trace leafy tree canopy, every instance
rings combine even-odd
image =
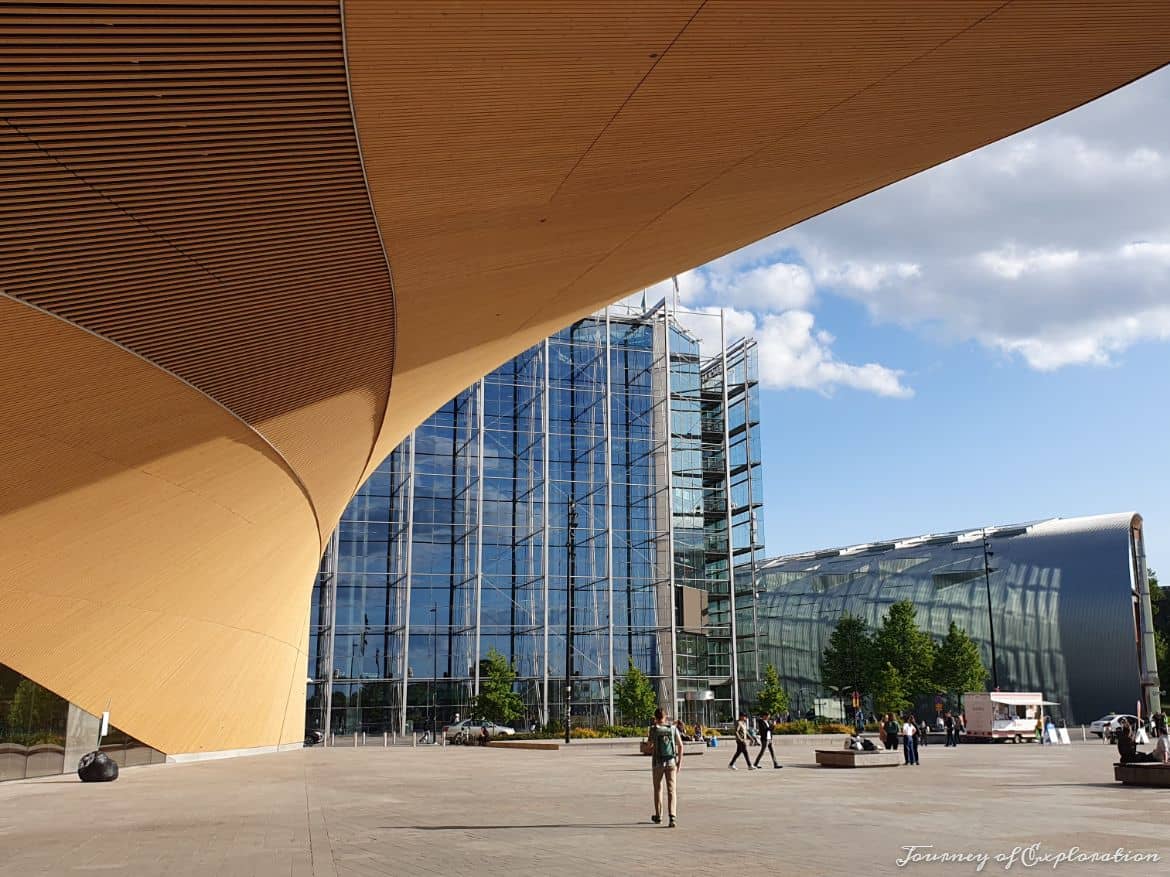
[[[933,665],[935,650],[931,637],[919,628],[916,621],[916,609],[910,600],[902,600],[892,604],[874,638],[874,645],[879,666],[892,665],[897,671],[906,695],[912,697],[934,692]]]
[[[512,689],[517,674],[515,670],[502,654],[492,647],[483,663],[481,674],[479,694],[474,698],[474,710],[477,715],[499,724],[509,724],[524,714],[524,705],[522,697]]]
[[[821,666],[822,682],[829,688],[840,691],[851,690],[870,692],[879,669],[876,664],[874,643],[867,624],[863,619],[847,613],[842,615],[830,637],[829,644],[823,651]]]
[[[7,716],[8,727],[11,733],[33,733],[55,729],[56,724],[61,724],[68,706],[63,698],[28,679],[22,679],[16,686]]]
[[[789,698],[787,693],[781,684],[778,672],[774,665],[768,664],[765,669],[764,676],[764,683],[757,696],[757,705],[760,712],[767,712],[774,716],[788,712]]]
[[[982,690],[985,684],[988,672],[982,661],[980,652],[974,641],[952,620],[947,635],[937,648],[934,660],[934,680],[938,688],[961,695],[966,692]]]
[[[646,675],[639,670],[630,658],[625,675],[616,681],[614,687],[614,695],[615,705],[624,722],[636,725],[648,725],[653,719],[653,715],[657,706],[657,697],[653,687]]]
[[[896,667],[891,663],[887,663],[883,669],[878,673],[874,689],[874,706],[878,713],[891,713],[900,714],[909,708],[911,704],[904,681]]]

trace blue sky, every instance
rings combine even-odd
[[[728,335],[752,334],[760,343],[768,554],[777,554],[971,526],[1129,510],[1144,514],[1150,564],[1170,572],[1170,389],[1170,73],[1169,68],[1078,110],[853,202],[679,277],[684,306],[699,309],[727,308]]]

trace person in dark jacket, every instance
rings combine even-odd
[[[761,760],[765,750],[770,754],[775,769],[782,768],[777,759],[773,749],[772,738],[773,734],[770,713],[764,712],[757,720],[757,732],[760,748],[754,763],[755,768],[759,769]]]
[[[892,714],[888,714],[885,723],[885,736],[884,741],[886,750],[896,750],[898,747],[899,739],[900,725],[896,717]]]
[[[1137,751],[1135,731],[1128,719],[1122,719],[1116,737],[1119,759],[1121,764],[1151,762],[1156,760],[1154,754]]]

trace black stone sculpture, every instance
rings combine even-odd
[[[84,755],[79,762],[77,772],[82,782],[108,782],[116,780],[119,774],[118,765],[105,754],[99,751],[93,751]]]

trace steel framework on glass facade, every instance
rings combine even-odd
[[[895,601],[912,600],[920,627],[938,641],[946,635],[952,620],[975,640],[989,669],[994,657],[1002,690],[1039,691],[1060,704],[1059,713],[1069,722],[1087,722],[1108,711],[1133,712],[1141,700],[1143,714],[1161,709],[1141,516],[1132,512],[931,534],[762,560],[754,570],[760,593],[758,637],[763,660],[775,665],[798,713],[814,705],[819,697],[830,695],[821,682],[821,656],[838,621],[846,612],[876,628]],[[741,567],[736,578],[746,579],[749,571]]]
[[[761,552],[758,419],[755,343],[724,343],[721,315],[679,313],[663,303],[647,310],[616,306],[572,325],[500,367],[439,409],[381,464],[347,509],[324,555],[314,596],[311,628],[307,725],[339,733],[417,730],[471,714],[484,659],[493,648],[512,662],[531,723],[547,724],[564,714],[566,644],[571,642],[573,721],[618,723],[613,686],[631,662],[649,677],[663,702],[689,720],[726,718],[739,700],[739,676],[755,679],[752,576],[736,596],[736,612],[731,612],[729,571]],[[719,320],[719,345],[709,358],[681,320]]]

